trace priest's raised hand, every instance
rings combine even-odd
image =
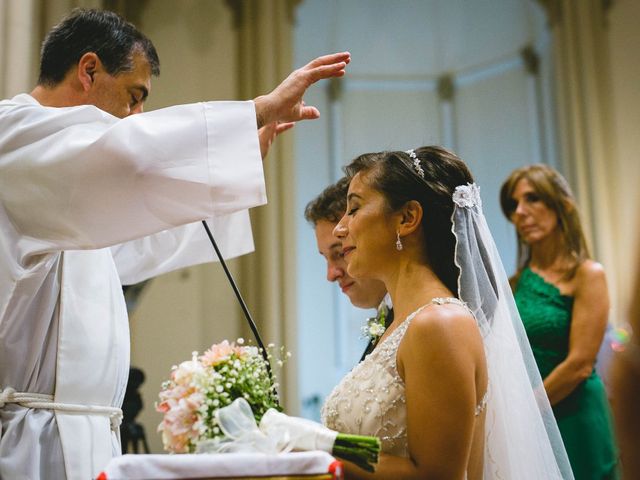
[[[293,72],[277,87],[269,94],[257,97],[254,101],[256,105],[256,112],[259,126],[275,121],[282,122],[295,122],[301,120],[314,119],[319,118],[321,112],[315,107],[306,105],[303,100],[303,95],[310,86],[319,80],[334,77],[344,76],[346,67],[351,58],[349,52],[342,52],[319,57]]]

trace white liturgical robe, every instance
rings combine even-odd
[[[0,391],[0,479],[87,479],[95,477],[120,450],[119,437],[107,414],[91,414],[43,408],[28,408],[6,400],[8,391],[53,395],[55,403],[100,407],[121,407],[129,369],[129,327],[121,285],[133,283],[177,268],[213,260],[215,256],[199,221],[206,218],[226,258],[253,250],[247,209],[267,202],[257,130],[255,108],[252,102],[216,102],[177,106],[119,119],[92,106],[60,108],[44,107],[27,94],[0,103]]]

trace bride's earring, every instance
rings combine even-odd
[[[403,245],[400,238],[399,231],[397,231],[397,239],[395,245],[397,250],[399,251],[403,250]]]

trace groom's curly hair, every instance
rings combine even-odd
[[[452,216],[454,208],[452,196],[456,187],[474,182],[473,177],[466,164],[452,152],[439,146],[425,146],[413,150],[424,173],[424,178],[418,175],[414,166],[414,161],[407,152],[395,151],[362,154],[344,168],[348,178],[352,178],[361,171],[367,184],[384,195],[391,210],[395,212],[411,200],[419,201],[423,210],[422,225],[425,235],[425,248],[429,265],[444,284],[455,294],[459,295],[457,282],[459,270],[454,261],[456,240],[452,230]]]
[[[350,180],[346,177],[343,177],[334,184],[329,185],[315,198],[307,204],[304,213],[305,218],[314,228],[318,222],[322,220],[337,224],[345,213],[347,203],[346,199]]]

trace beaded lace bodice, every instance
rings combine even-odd
[[[326,400],[322,410],[322,422],[328,427],[339,432],[375,436],[381,439],[382,451],[389,454],[405,457],[409,457],[406,422],[405,385],[397,370],[397,350],[412,320],[424,307],[422,307],[410,315],[360,363],[336,386]],[[428,305],[434,304],[455,303],[463,306],[466,304],[455,298],[435,298]],[[476,410],[481,411],[484,402]]]

